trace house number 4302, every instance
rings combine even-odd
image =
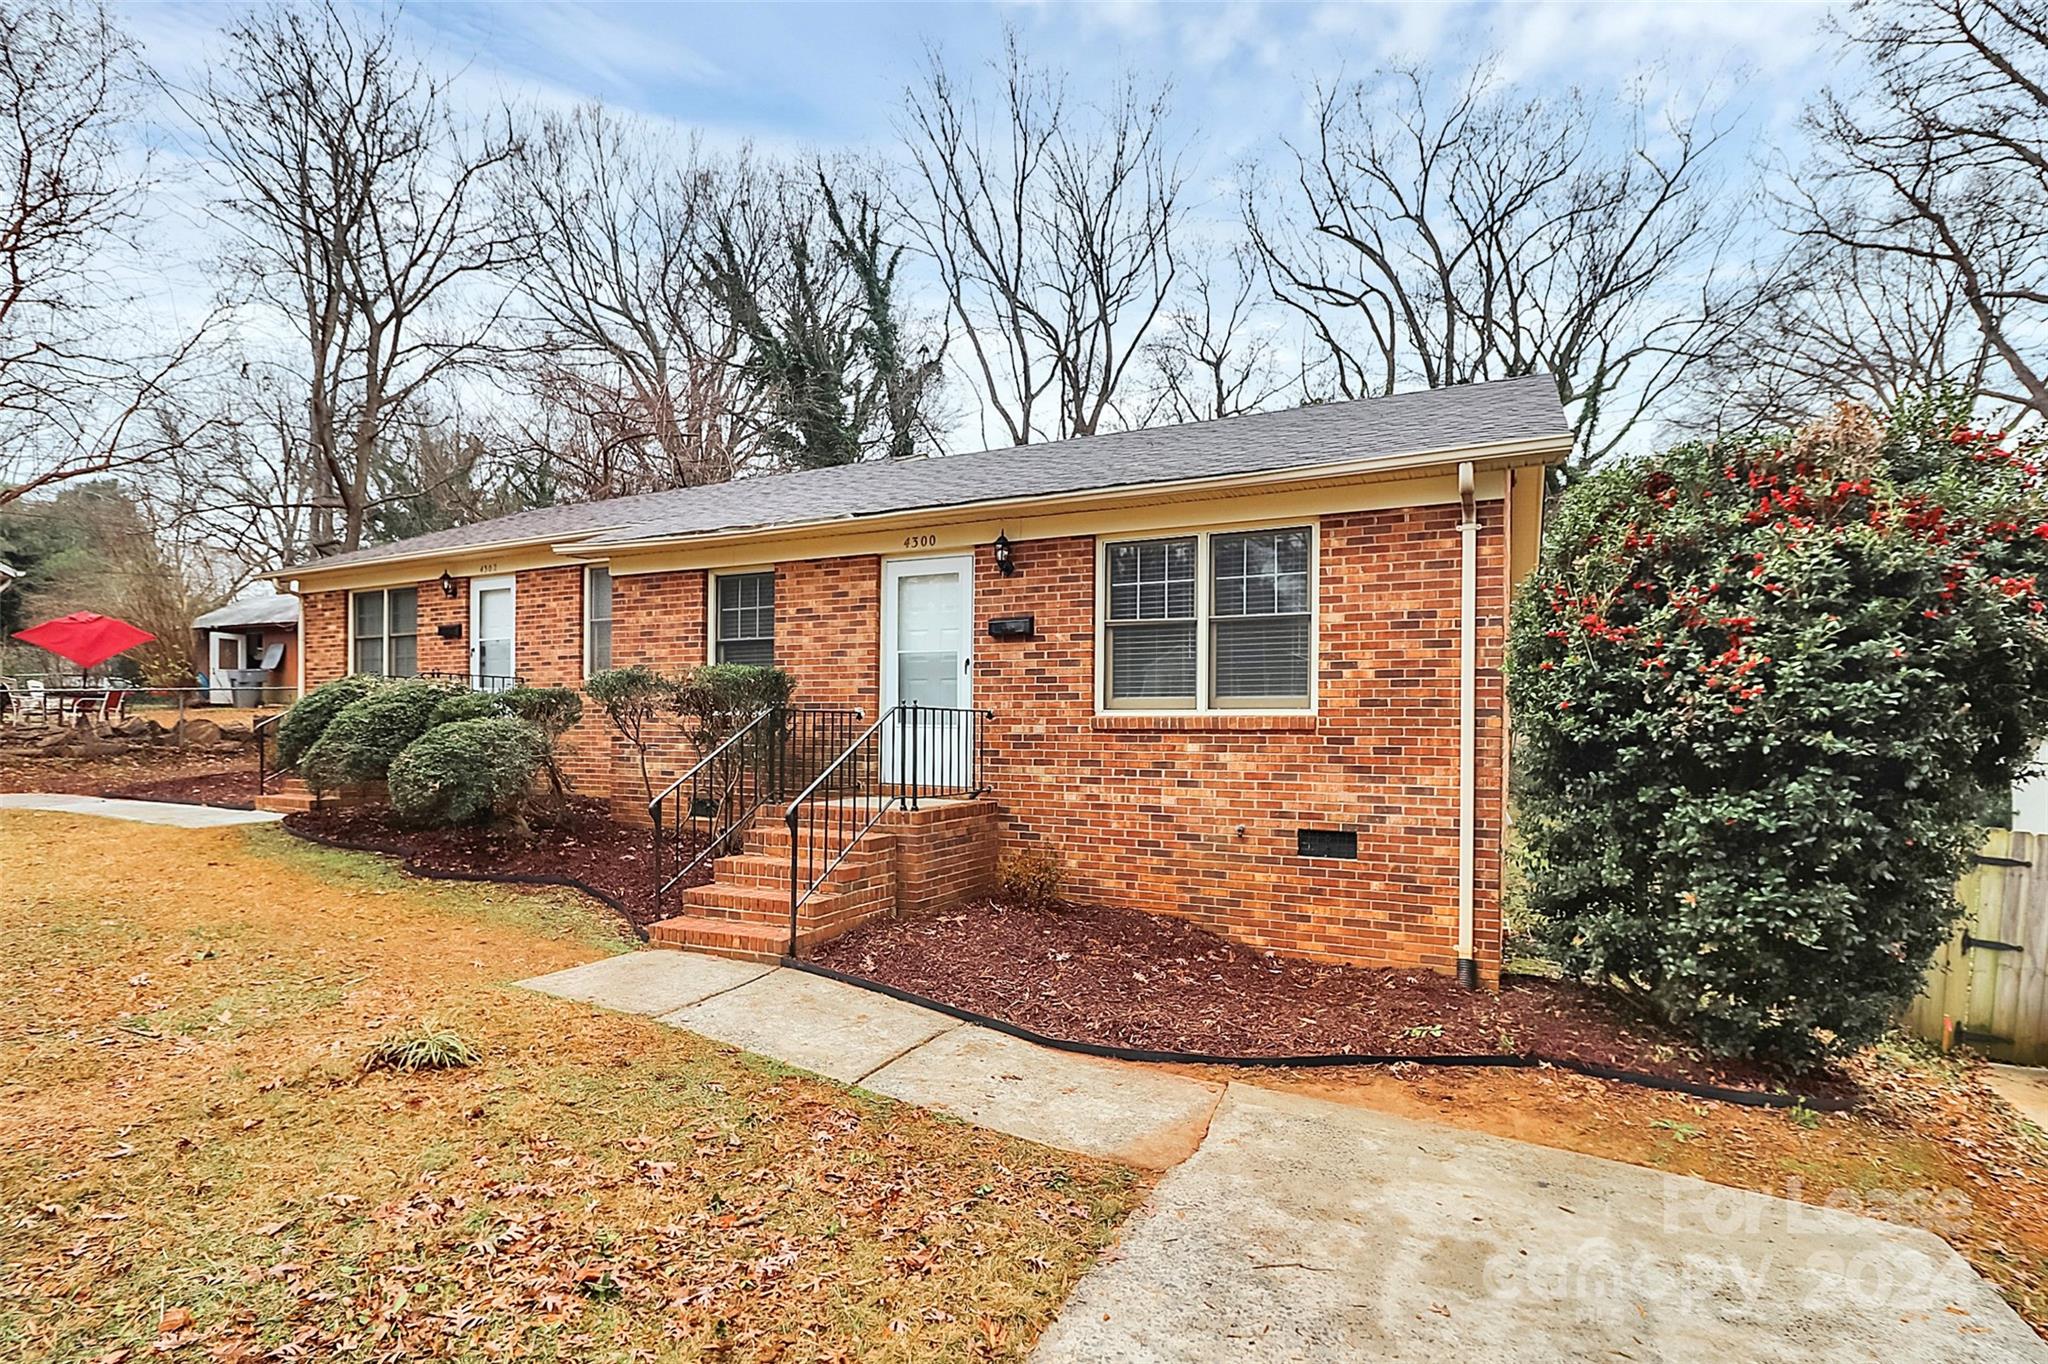
[[[904,549],[923,549],[936,547],[937,541],[936,535],[932,533],[905,535],[903,542]]]

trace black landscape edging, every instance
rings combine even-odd
[[[1550,1067],[1600,1079],[1752,1107],[1786,1109],[1802,1106],[1815,1111],[1848,1112],[1854,1105],[1848,1100],[1730,1087],[1648,1074],[1602,1064],[1530,1053],[1448,1054],[1388,1054],[1350,1053],[1273,1056],[1225,1055],[1122,1047],[1053,1037],[1004,1019],[986,1015],[890,985],[786,955],[780,959],[783,966],[867,990],[1053,1049],[1101,1058],[1136,1062],[1211,1065],[1248,1068],[1305,1069],[1406,1064],[1451,1067],[1484,1067],[1526,1069]]]
[[[278,826],[291,836],[315,845],[338,850],[370,853],[398,858],[402,873],[418,878],[469,883],[492,883],[575,889],[612,908],[638,940],[644,943],[650,941],[649,935],[634,919],[624,903],[609,893],[573,877],[528,873],[497,873],[469,872],[423,866],[415,862],[411,851],[397,846],[366,841],[346,841],[293,828],[288,822],[280,821]]]

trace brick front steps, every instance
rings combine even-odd
[[[341,791],[329,791],[316,796],[297,775],[271,776],[267,791],[254,798],[253,805],[256,810],[282,814],[313,810],[346,808],[384,802],[387,793],[382,783]]]
[[[880,916],[932,911],[986,893],[993,879],[998,810],[993,800],[926,800],[918,811],[892,810],[859,840],[799,909],[796,948],[799,954]],[[649,939],[658,946],[696,949],[749,960],[777,960],[790,949],[790,839],[787,827],[768,812],[751,826],[742,851],[716,860],[713,881],[684,892],[682,913],[652,925]],[[808,860],[802,869],[807,883],[811,875]]]

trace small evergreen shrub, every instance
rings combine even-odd
[[[721,663],[698,668],[670,690],[670,704],[691,730],[692,739],[701,748],[709,749],[763,710],[787,707],[795,690],[794,678],[781,668]]]
[[[429,728],[464,720],[486,718],[507,714],[506,708],[501,705],[498,694],[462,690],[446,696],[436,707],[431,718]]]
[[[1029,908],[1046,908],[1059,904],[1064,876],[1063,860],[1058,852],[1050,847],[1035,846],[1004,853],[998,860],[996,871],[996,889],[999,900]]]
[[[390,766],[388,781],[392,808],[402,819],[428,826],[459,826],[506,820],[523,827],[523,806],[543,768],[547,746],[546,736],[529,722],[509,715],[460,721],[432,728],[413,741]]]
[[[566,801],[569,786],[559,764],[557,745],[562,736],[580,720],[583,712],[582,697],[575,689],[562,687],[518,687],[499,693],[498,700],[505,711],[527,721],[543,734],[547,742],[542,763],[556,801]]]
[[[602,708],[612,728],[635,752],[648,800],[654,797],[647,763],[648,753],[655,737],[651,729],[666,707],[675,684],[651,668],[639,665],[600,671],[585,682],[585,693]]]
[[[434,724],[437,710],[451,696],[448,684],[415,679],[393,680],[374,689],[337,712],[303,760],[301,772],[310,787],[316,791],[354,784],[384,780],[392,763],[402,750]]]
[[[582,696],[574,689],[566,687],[537,687],[527,686],[509,689],[495,694],[495,702],[502,711],[526,720],[552,739],[558,739],[581,720],[583,712]]]
[[[1958,909],[1954,892],[1990,797],[2024,771],[2048,721],[2048,490],[2039,449],[1972,424],[1967,404],[1929,399],[1881,421],[1854,407],[1801,432],[1684,445],[1651,459],[1614,463],[1569,490],[1557,511],[1537,571],[1511,613],[1508,673],[1527,902],[1549,949],[1569,973],[1612,983],[1717,1052],[1808,1063],[1874,1040],[1912,997]]]
[[[385,684],[385,680],[374,676],[359,674],[341,678],[316,688],[298,700],[277,724],[276,737],[279,765],[288,769],[295,768],[341,710]]]

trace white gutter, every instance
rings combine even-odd
[[[1476,697],[1476,594],[1478,518],[1473,464],[1467,460],[1458,466],[1461,518],[1458,528],[1461,538],[1459,714],[1459,864],[1457,977],[1467,988],[1478,988],[1475,948]]]

